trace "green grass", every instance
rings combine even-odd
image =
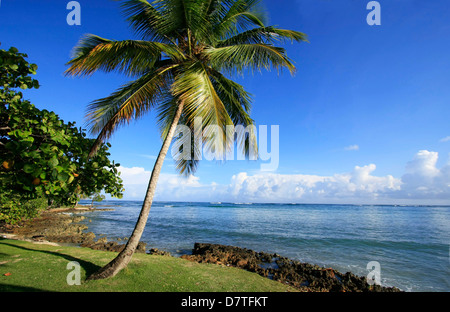
[[[295,289],[244,270],[231,267],[227,267],[211,264],[201,264],[174,257],[135,254],[130,264],[115,277],[106,280],[92,281],[85,281],[86,277],[114,258],[117,253],[98,251],[87,248],[48,245],[0,238],[0,291],[51,291],[74,292],[217,292],[276,292],[295,291]],[[68,285],[67,276],[73,270],[67,269],[67,264],[71,261],[77,261],[81,268],[81,285]]]

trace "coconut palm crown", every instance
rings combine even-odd
[[[134,79],[109,96],[98,100],[89,105],[86,118],[90,129],[98,138],[92,152],[120,126],[141,117],[152,109],[158,112],[158,122],[164,139],[171,124],[178,105],[184,103],[180,122],[193,129],[194,117],[202,117],[203,129],[212,129],[207,125],[216,125],[224,129],[226,125],[252,125],[253,121],[250,117],[251,95],[239,84],[229,79],[232,74],[243,74],[246,70],[255,71],[286,68],[294,74],[295,68],[284,49],[273,44],[285,41],[306,41],[306,34],[265,25],[265,14],[257,0],[157,0],[150,3],[144,0],[131,0],[122,2],[123,11],[131,27],[140,39],[118,41],[105,39],[95,35],[87,35],[79,41],[65,74],[75,76],[89,76],[97,71],[122,73]],[[190,174],[194,172],[200,157],[196,155],[189,160],[179,158],[177,167],[181,173]],[[204,142],[208,148],[208,138],[213,138],[214,134],[204,133]],[[245,138],[240,138],[240,146],[245,151]],[[198,149],[191,153],[200,153]]]
[[[275,69],[279,71],[287,68],[292,75],[296,68],[288,57],[284,48],[275,46],[287,42],[307,41],[304,33],[266,25],[265,14],[259,0],[157,0],[150,2],[143,0],[127,0],[121,4],[125,16],[138,40],[110,40],[91,34],[83,37],[75,48],[65,75],[74,76],[89,76],[98,71],[122,73],[130,78],[130,82],[122,86],[109,96],[92,102],[88,107],[86,116],[89,129],[98,138],[91,151],[93,155],[102,141],[106,140],[120,127],[140,118],[150,111],[157,112],[157,120],[164,143],[153,171],[148,191],[140,218],[141,226],[135,230],[136,237],[132,236],[125,251],[127,259],[133,253],[142,232],[152,201],[160,168],[172,141],[190,139],[185,136],[174,136],[174,126],[180,123],[194,130],[196,116],[201,118],[202,144],[207,149],[219,148],[213,142],[218,133],[211,133],[212,125],[224,130],[221,135],[225,135],[226,125],[240,125],[247,127],[255,124],[250,115],[252,97],[241,85],[230,79],[234,75],[242,75],[247,72]],[[194,173],[197,168],[200,150],[198,146],[191,149],[192,158],[174,157],[179,171],[185,174]],[[235,139],[243,152],[247,154],[250,143],[256,139],[251,131]],[[116,274],[103,271],[103,277]],[[225,144],[221,147],[225,151],[229,146]],[[115,264],[125,262],[123,258]]]

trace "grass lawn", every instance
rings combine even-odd
[[[0,238],[0,291],[40,291],[63,292],[277,292],[296,291],[295,289],[282,284],[241,269],[210,264],[201,264],[174,257],[149,255],[145,254],[135,254],[130,264],[116,276],[107,280],[91,281],[85,281],[86,276],[100,268],[114,258],[117,253],[94,250],[87,248],[60,246],[54,246],[23,241],[4,239]],[[68,262],[75,261],[80,264],[81,285],[68,285],[67,280],[68,273],[73,272],[73,268],[67,268]]]

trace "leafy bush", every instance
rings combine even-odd
[[[12,195],[10,198],[0,197],[0,223],[4,222],[8,224],[16,224],[24,219],[30,219],[38,216],[41,211],[45,210],[48,206],[48,201],[45,197],[41,197],[33,199],[24,198],[18,195]]]
[[[95,140],[87,138],[84,130],[75,126],[75,122],[64,122],[55,112],[37,109],[30,101],[23,99],[23,95],[18,89],[30,89],[39,87],[38,81],[28,76],[36,73],[37,65],[28,63],[25,59],[27,55],[19,52],[15,47],[8,50],[0,50],[0,195],[1,219],[13,221],[21,217],[28,217],[33,215],[32,211],[41,207],[40,200],[45,199],[53,205],[75,205],[82,196],[89,196],[104,191],[114,197],[122,197],[123,187],[116,164],[108,159],[110,144],[100,144],[97,154],[89,158],[89,152]]]

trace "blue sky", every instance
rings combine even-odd
[[[271,24],[304,32],[309,36],[309,43],[287,45],[288,56],[295,61],[298,70],[294,78],[287,73],[265,72],[236,79],[254,95],[252,116],[258,125],[279,125],[280,132],[279,167],[271,173],[260,172],[260,162],[230,161],[225,164],[203,161],[196,175],[186,181],[176,176],[172,159],[166,160],[157,198],[163,200],[257,201],[379,203],[450,203],[450,132],[450,24],[448,20],[450,9],[446,0],[388,0],[381,1],[381,26],[369,26],[366,21],[368,0],[265,0]],[[109,0],[81,1],[81,26],[69,26],[66,21],[68,0],[48,1],[2,0],[0,8],[0,47],[6,49],[12,46],[29,55],[29,61],[39,65],[37,77],[42,86],[39,90],[30,90],[25,94],[37,107],[53,110],[65,120],[83,125],[85,108],[91,101],[108,95],[127,80],[119,75],[98,73],[90,78],[66,78],[63,74],[72,49],[83,34],[91,33],[110,39],[127,39],[135,37],[122,17],[118,2]],[[126,188],[125,199],[142,199],[145,183],[161,144],[153,113],[126,128],[121,128],[110,141],[112,158],[121,164]]]

